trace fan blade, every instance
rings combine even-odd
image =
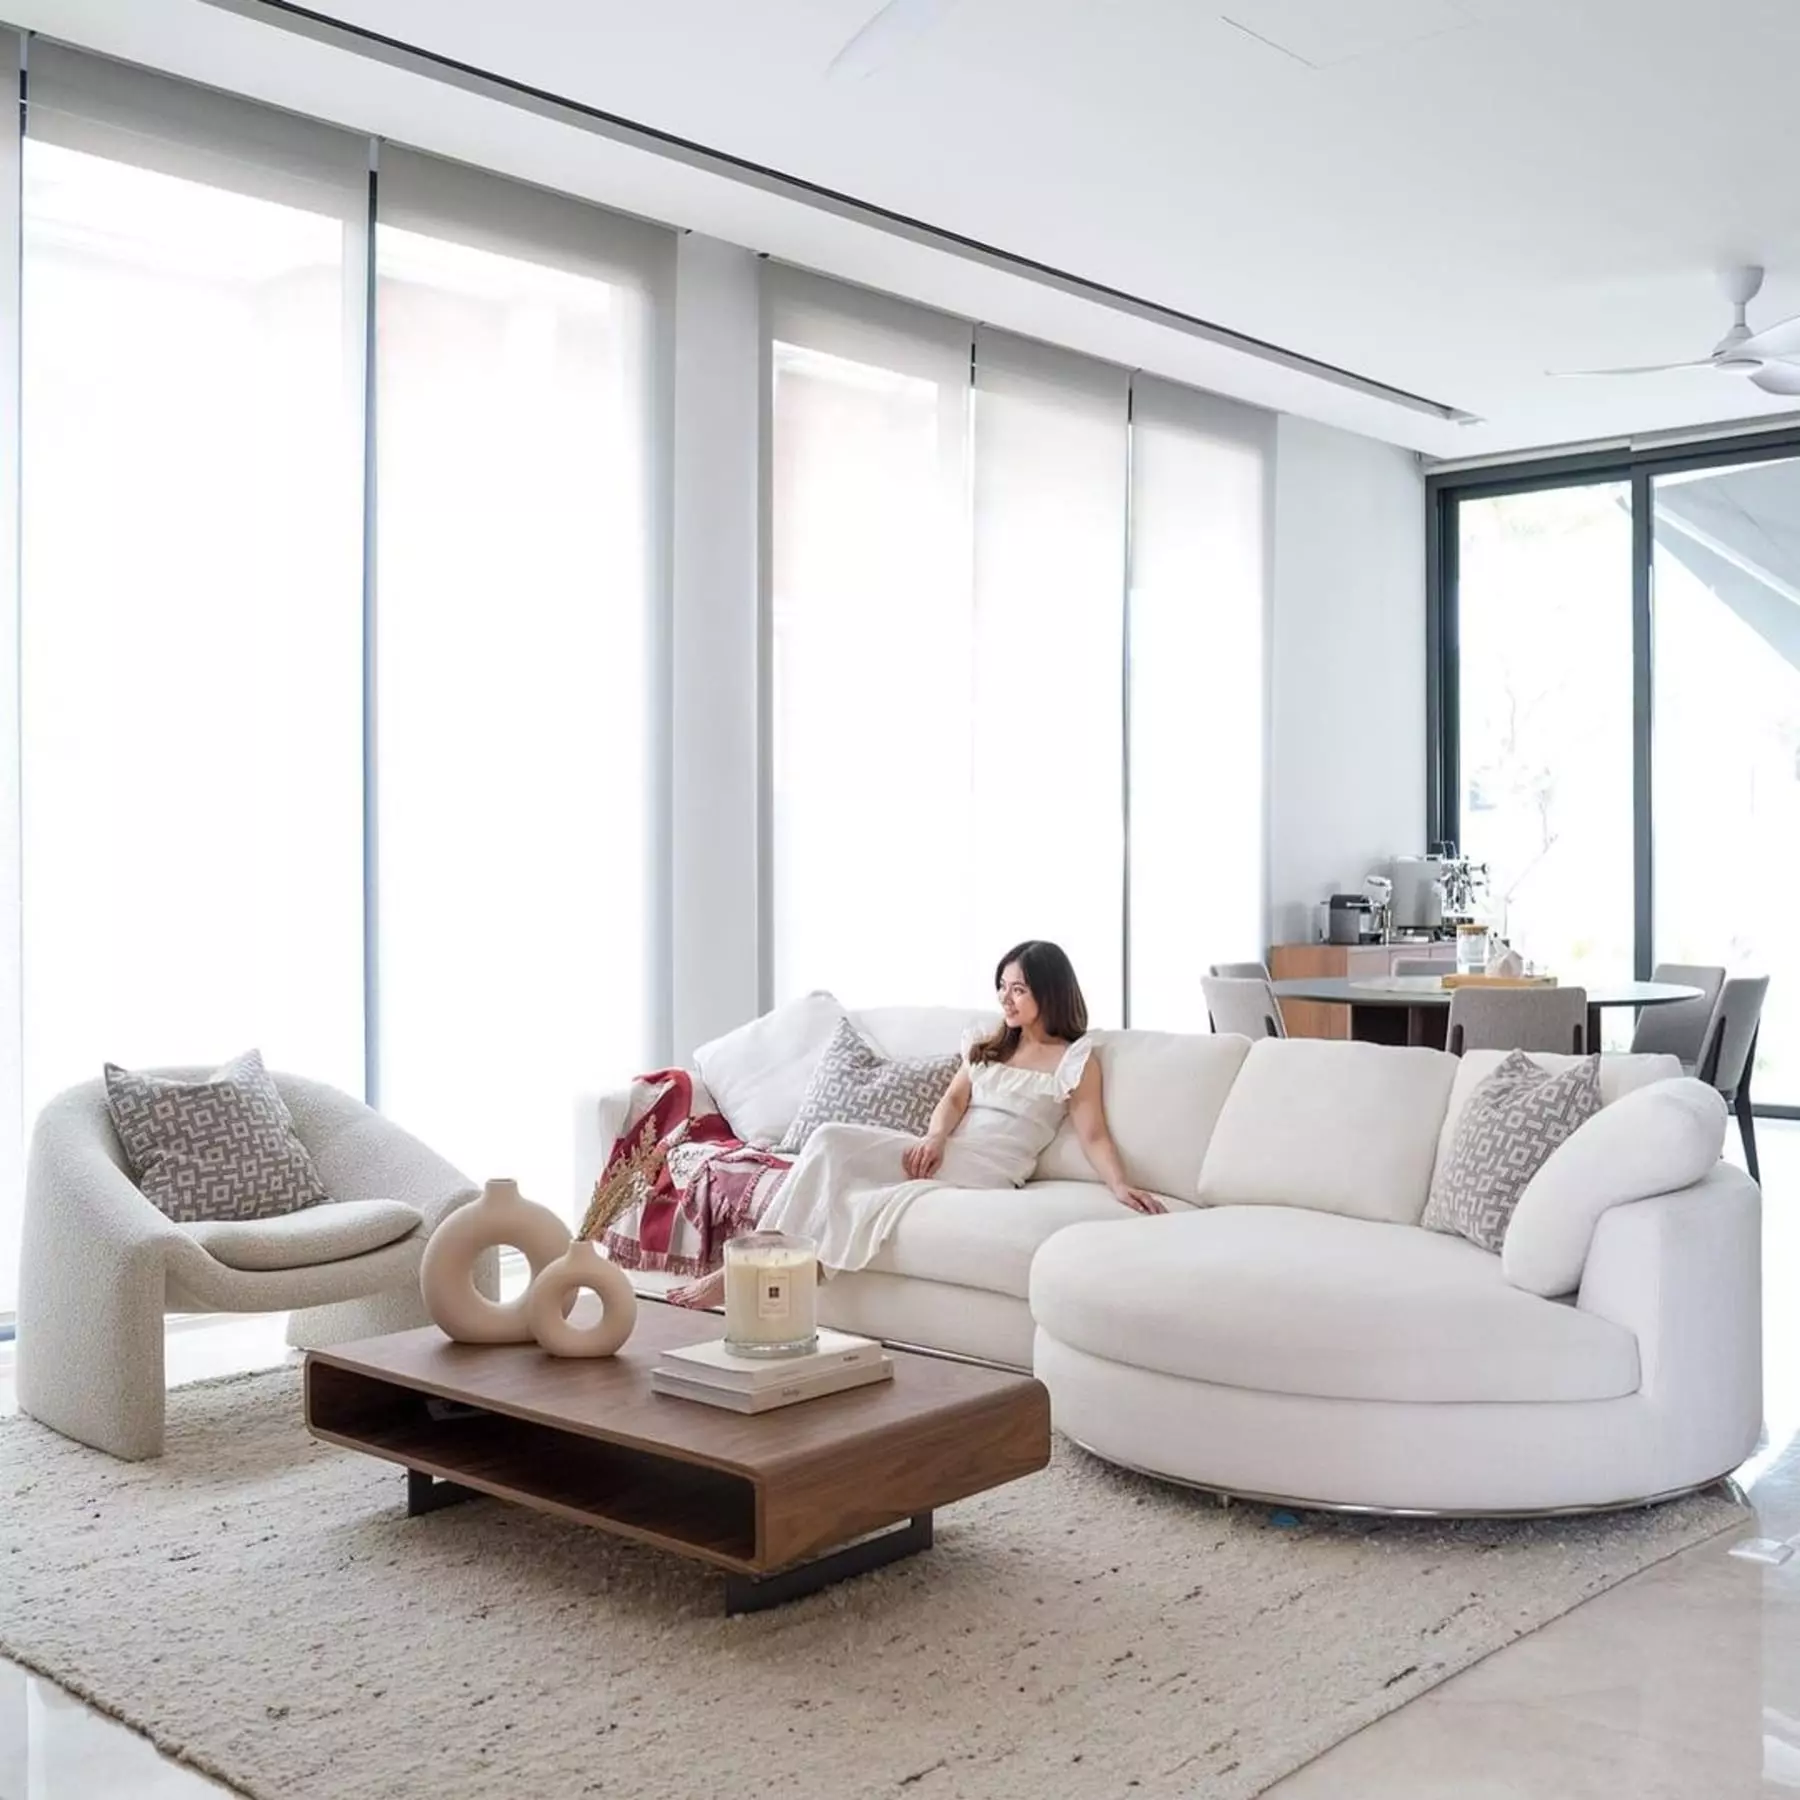
[[[1751,383],[1766,392],[1777,395],[1789,396],[1800,395],[1800,367],[1785,363],[1770,362],[1748,376]]]
[[[1753,334],[1736,347],[1738,352],[1745,355],[1772,358],[1800,356],[1800,314]]]
[[[956,0],[887,0],[838,51],[827,68],[827,78],[863,79],[880,69],[908,40],[925,35]]]
[[[1650,365],[1584,370],[1556,370],[1546,371],[1550,376],[1569,379],[1640,375],[1690,369],[1713,367],[1713,359],[1707,358],[1694,361],[1659,365]]]

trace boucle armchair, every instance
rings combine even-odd
[[[273,1078],[332,1201],[275,1219],[194,1225],[170,1222],[134,1185],[109,1117],[103,1081],[68,1089],[45,1106],[34,1130],[28,1166],[18,1313],[17,1386],[20,1409],[61,1434],[133,1461],[161,1454],[164,1422],[164,1317],[166,1313],[291,1311],[287,1341],[301,1349],[427,1324],[417,1275],[424,1244],[439,1222],[479,1191],[467,1177],[408,1133],[355,1099],[317,1082],[277,1073]],[[498,1297],[497,1262],[491,1252],[477,1279],[484,1292]],[[181,1079],[204,1078],[203,1068],[165,1071]]]

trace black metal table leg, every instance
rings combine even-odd
[[[891,1530],[861,1540],[813,1560],[764,1576],[726,1576],[725,1611],[731,1615],[759,1612],[805,1597],[837,1582],[877,1569],[929,1548],[933,1542],[933,1513],[926,1511]]]
[[[409,1516],[420,1516],[478,1497],[478,1491],[447,1480],[438,1479],[425,1472],[409,1468],[407,1472],[407,1510]]]

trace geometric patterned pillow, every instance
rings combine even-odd
[[[777,1151],[782,1154],[797,1154],[815,1129],[830,1122],[876,1126],[918,1137],[925,1133],[937,1104],[961,1067],[962,1057],[956,1053],[927,1058],[887,1059],[845,1019],[840,1021],[812,1073],[801,1104]]]
[[[179,1222],[262,1219],[290,1213],[329,1199],[310,1155],[294,1133],[290,1113],[254,1048],[201,1081],[182,1081],[105,1065],[108,1110],[134,1178],[141,1191],[171,1220]]]
[[[1555,1073],[1544,1070],[1523,1051],[1514,1050],[1473,1092],[1460,1118],[1449,1158],[1433,1183],[1421,1224],[1426,1228],[1461,1235],[1497,1255],[1502,1249],[1508,1223],[1526,1186],[1553,1151],[1601,1109],[1598,1055],[1591,1055]]]

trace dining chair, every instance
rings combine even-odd
[[[1212,977],[1269,981],[1271,977],[1268,967],[1260,961],[1216,963],[1210,966],[1209,973]]]
[[[1446,973],[1454,971],[1454,963],[1441,959],[1419,958],[1395,958],[1392,967],[1392,974],[1397,977],[1441,976]]]
[[[1748,1173],[1760,1185],[1759,1163],[1755,1144],[1751,1085],[1762,1011],[1769,985],[1769,977],[1725,979],[1719,995],[1717,1006],[1707,1030],[1706,1045],[1696,1073],[1719,1092],[1737,1117]]]
[[[1519,1050],[1583,1054],[1586,1048],[1587,992],[1581,987],[1485,989],[1459,987],[1452,995],[1447,1031],[1447,1048],[1456,1056],[1473,1049]]]
[[[1654,981],[1700,988],[1698,999],[1642,1008],[1630,1046],[1633,1053],[1662,1053],[1675,1055],[1690,1074],[1694,1072],[1705,1052],[1707,1035],[1727,973],[1722,965],[1656,964],[1653,974]]]
[[[1269,981],[1265,978],[1207,976],[1201,980],[1211,1026],[1215,1033],[1240,1035],[1255,1039],[1266,1037],[1285,1038],[1287,1033],[1278,1002]]]

